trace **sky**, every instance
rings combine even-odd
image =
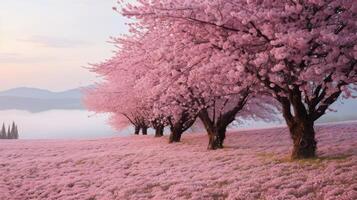
[[[114,46],[109,43],[111,35],[115,37],[127,32],[126,19],[119,14],[113,11],[111,7],[116,6],[116,0],[0,0],[0,90],[4,90],[19,87],[34,87],[52,90],[53,91],[60,91],[90,85],[99,79],[86,68],[91,63],[98,63],[109,57],[113,54]]]

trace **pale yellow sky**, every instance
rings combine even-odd
[[[93,83],[97,78],[86,69],[89,63],[95,63],[111,56],[113,48],[113,46],[107,42],[110,36],[117,36],[122,33],[126,33],[125,19],[111,9],[117,0],[18,0],[0,0],[0,90],[24,86],[29,87],[37,87],[56,91],[85,86]]]

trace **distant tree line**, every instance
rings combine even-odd
[[[18,129],[17,125],[13,122],[11,126],[8,126],[7,132],[6,130],[5,125],[3,122],[2,128],[0,134],[0,139],[17,139],[19,138]]]

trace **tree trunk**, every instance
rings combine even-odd
[[[142,133],[143,135],[147,135],[147,133],[148,127],[142,127]]]
[[[206,147],[210,150],[215,150],[219,148],[223,148],[223,145],[224,137],[221,137],[224,135],[225,137],[225,133],[222,133],[224,132],[218,130],[215,124],[214,124],[210,121],[205,121],[207,120],[203,119],[200,117],[203,123],[208,134],[209,140],[208,147]]]
[[[201,112],[199,116],[204,125],[209,137],[209,141],[208,148],[210,150],[214,150],[218,149],[223,148],[223,144],[225,139],[226,130],[227,126],[234,120],[229,120],[224,117],[220,118],[215,122],[212,121],[209,117],[208,113],[206,111],[202,112]],[[235,116],[235,112],[234,115],[232,114],[233,118]]]
[[[302,102],[301,96],[299,91],[294,91],[296,92],[290,94],[289,98],[280,98],[280,102],[282,103],[283,115],[289,128],[290,134],[293,141],[293,150],[291,156],[292,159],[300,159],[311,158],[316,157],[316,145],[317,143],[315,139],[314,123],[314,119],[307,111],[304,104]],[[291,111],[292,107],[294,110],[294,116]]]
[[[315,139],[314,123],[312,122],[305,121],[301,120],[296,120],[295,123],[291,124],[289,127],[290,133],[293,140],[293,149],[291,157],[293,159],[299,159],[312,158],[316,157],[316,145],[317,143]]]
[[[169,139],[169,143],[173,143],[180,142],[182,134],[183,133],[181,129],[176,127],[171,127],[171,133]]]
[[[163,136],[164,128],[163,126],[157,126],[155,129],[155,137],[162,137]]]
[[[195,117],[191,116],[187,113],[183,113],[181,116],[180,120],[179,120],[174,123],[173,124],[170,120],[170,131],[171,131],[169,139],[169,143],[171,143],[180,142],[182,134],[192,126],[196,120],[196,115]]]
[[[134,134],[137,135],[139,135],[140,131],[140,127],[139,126],[135,126],[135,130]]]
[[[207,130],[209,138],[209,140],[208,149],[213,150],[220,149],[224,148],[223,144],[225,139],[226,131],[226,127],[222,128],[218,128],[214,127],[212,129],[208,130]]]
[[[214,150],[218,148],[218,143],[219,145],[218,138],[218,132],[216,128],[215,127],[214,123],[210,118],[207,110],[203,110],[199,113],[199,117],[204,125],[205,128],[208,134],[209,140],[208,146],[207,149],[212,150]]]
[[[180,142],[182,133],[182,123],[178,122],[174,123],[176,124],[172,124],[170,128],[171,132],[169,139],[169,143],[173,143]]]
[[[219,148],[220,138],[219,140],[218,132],[215,130],[207,130],[209,138],[209,143],[207,148],[210,150],[215,150]]]
[[[218,128],[217,132],[218,130],[218,148],[223,148],[223,144],[226,136],[226,125],[225,127],[219,128]]]

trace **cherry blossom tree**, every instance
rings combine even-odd
[[[209,143],[208,148],[213,149],[222,148],[226,130],[229,124],[233,122],[238,112],[242,110],[250,96],[257,96],[252,93],[259,93],[256,77],[245,72],[244,67],[237,65],[235,55],[221,47],[220,43],[224,38],[225,32],[218,29],[213,35],[211,32],[211,27],[205,27],[189,24],[185,21],[181,21],[176,24],[169,21],[163,21],[160,23],[156,20],[144,20],[137,23],[137,29],[144,27],[148,30],[145,35],[149,40],[141,38],[141,45],[147,41],[151,44],[155,42],[156,46],[148,45],[143,45],[147,50],[150,49],[150,58],[154,58],[153,66],[155,67],[146,71],[137,83],[137,88],[141,91],[146,91],[147,95],[154,106],[159,115],[166,115],[170,125],[172,133],[170,139],[171,142],[176,142],[180,140],[182,132],[188,129],[194,122],[198,115],[205,125],[209,138]],[[255,110],[262,113],[268,111],[265,109]]]
[[[207,131],[209,138],[209,149],[222,148],[227,127],[235,120],[237,115],[252,98],[261,98],[256,94],[260,93],[258,82],[255,76],[246,72],[244,65],[239,65],[236,55],[222,43],[226,40],[227,34],[225,30],[214,27],[189,23],[185,20],[175,21],[161,21],[148,17],[131,24],[131,36],[122,37],[114,40],[118,48],[116,55],[111,59],[99,65],[94,65],[93,71],[104,76],[106,82],[98,87],[93,93],[95,97],[89,98],[89,104],[94,103],[94,110],[99,110],[104,108],[104,112],[114,112],[114,124],[118,122],[121,115],[126,117],[128,121],[136,126],[136,131],[143,127],[145,131],[149,124],[157,130],[156,136],[161,136],[164,126],[168,124],[171,130],[170,142],[176,142],[180,141],[182,133],[192,126],[198,116],[201,119]],[[268,109],[260,109],[239,117],[256,116],[260,113],[267,113]],[[102,99],[102,105],[98,105],[97,97],[98,93]]]
[[[137,68],[131,67],[131,63],[128,61],[137,62],[138,57],[132,58],[138,54],[133,54],[133,52],[139,53],[141,51],[130,44],[135,42],[135,38],[131,38],[131,40],[127,39],[113,39],[113,42],[117,45],[118,50],[113,57],[100,64],[92,65],[91,71],[95,72],[103,78],[103,81],[87,91],[87,95],[85,99],[85,103],[89,109],[97,112],[112,113],[111,124],[118,129],[121,129],[130,124],[134,125],[135,129],[135,134],[139,134],[141,129],[145,136],[150,125],[150,119],[148,115],[150,112],[150,108],[141,101],[140,95],[134,88],[137,78],[143,73],[142,68]]]
[[[330,106],[342,94],[347,98],[351,97],[351,90],[355,89],[357,78],[356,72],[357,44],[357,24],[357,5],[354,0],[308,0],[304,1],[296,0],[285,1],[263,0],[195,0],[189,1],[167,0],[155,0],[150,2],[142,1],[135,5],[124,6],[123,13],[128,16],[134,16],[144,23],[161,24],[170,23],[176,32],[189,31],[193,36],[206,31],[210,38],[209,44],[233,54],[238,65],[244,67],[245,71],[256,78],[270,95],[274,97],[281,104],[283,115],[289,128],[293,143],[292,159],[316,157],[316,144],[314,122],[322,116]],[[211,36],[220,35],[219,39]],[[184,27],[196,27],[188,29]]]
[[[118,95],[118,90],[112,91],[108,90],[108,86],[107,88],[105,83],[102,85],[98,85],[94,88],[88,89],[86,92],[85,104],[89,110],[94,111],[98,113],[111,113],[110,122],[111,125],[118,130],[121,130],[128,127],[130,125],[134,125],[135,134],[138,135],[142,131],[143,135],[146,135],[149,124],[148,120],[144,117],[144,113],[138,111],[141,110],[134,104],[124,104],[123,101],[129,100],[127,99],[123,100],[124,96]]]

